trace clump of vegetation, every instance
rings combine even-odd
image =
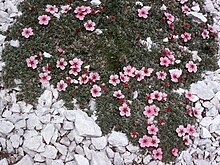
[[[215,56],[217,47],[215,40],[216,32],[212,27],[212,19],[208,13],[207,23],[195,21],[185,14],[194,6],[200,7],[201,12],[206,13],[202,8],[203,2],[189,0],[183,4],[175,0],[166,0],[162,1],[150,0],[142,4],[132,0],[104,0],[98,5],[92,5],[88,2],[65,0],[53,0],[43,1],[27,0],[21,3],[20,8],[23,14],[7,32],[7,40],[16,39],[20,40],[20,47],[16,48],[6,45],[2,57],[6,65],[4,69],[4,83],[7,88],[16,86],[14,79],[21,79],[19,99],[32,103],[36,102],[36,98],[42,93],[43,87],[49,83],[54,85],[60,92],[60,99],[65,100],[66,106],[72,108],[72,98],[76,99],[82,109],[87,108],[91,98],[96,98],[98,122],[104,133],[109,133],[112,129],[125,132],[134,144],[140,145],[142,149],[151,152],[154,158],[167,162],[175,160],[174,149],[183,150],[191,142],[187,135],[182,138],[178,137],[176,129],[181,125],[187,128],[195,123],[197,112],[193,102],[193,95],[187,90],[190,84],[199,80],[203,71],[217,69]],[[185,89],[185,95],[179,95],[173,91],[181,88]],[[147,144],[145,137],[151,140],[156,139],[156,143]],[[156,131],[150,132],[150,127],[155,126]],[[198,51],[197,55],[191,51]],[[152,114],[150,112],[154,106]]]

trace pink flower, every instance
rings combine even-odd
[[[27,28],[24,28],[22,32],[22,36],[26,38],[28,38],[33,35],[34,35],[33,31],[31,27]]]
[[[128,82],[130,78],[122,73],[122,72],[119,73],[120,77],[120,81],[124,83],[127,83]]]
[[[141,70],[144,72],[144,76],[148,76],[147,77],[151,76],[152,73],[154,69],[152,68],[147,68],[143,67]]]
[[[135,73],[135,75],[137,79],[137,81],[140,81],[144,79],[144,72],[141,70],[136,70]]]
[[[178,155],[178,150],[175,146],[174,148],[172,148],[171,152],[173,156],[177,157]]]
[[[191,11],[191,9],[185,4],[186,5],[182,6],[182,12],[186,14],[187,13]]]
[[[177,133],[179,137],[181,137],[185,135],[186,131],[186,130],[183,125],[179,125],[179,126],[176,130]]]
[[[146,110],[142,113],[149,118],[153,116],[154,114],[154,109],[150,106],[145,106],[144,110],[145,109]]]
[[[85,16],[86,16],[84,12],[80,12],[82,13],[77,13],[76,18],[78,18],[80,20],[84,20]]]
[[[81,70],[81,68],[75,67],[71,67],[70,71],[69,69],[69,74],[73,74],[75,76],[79,75],[78,74]]]
[[[40,73],[39,76],[40,78],[40,82],[44,85],[48,83],[49,83],[49,81],[51,78],[52,77],[47,74],[49,73]]]
[[[121,90],[117,90],[119,91],[114,91],[113,96],[119,99],[124,99],[126,97],[122,94]]]
[[[196,73],[197,71],[197,65],[192,61],[190,61],[185,65],[188,70],[188,72],[192,73],[190,72],[192,72]]]
[[[89,75],[89,79],[92,83],[93,82],[100,80],[100,77],[98,73],[96,72],[90,72]]]
[[[27,66],[33,68],[31,69],[36,69],[37,68],[38,60],[35,59],[35,56],[32,56],[26,59]]]
[[[42,15],[38,17],[39,23],[41,25],[48,25],[48,24],[51,19],[49,16],[45,15]]]
[[[212,33],[217,33],[217,31],[212,27],[214,26],[208,25],[208,30]]]
[[[58,60],[57,61],[56,67],[61,69],[62,70],[66,69],[65,68],[66,65],[67,67],[67,62],[63,59],[65,58],[61,58]]]
[[[93,11],[92,10],[90,6],[85,6],[84,8],[84,12],[85,14],[89,14]]]
[[[93,97],[100,97],[101,95],[101,88],[97,85],[93,85],[91,90],[90,91]]]
[[[189,135],[187,135],[183,137],[183,140],[184,144],[188,146],[188,145],[192,144],[192,140],[190,139]]]
[[[122,116],[126,116],[127,117],[131,116],[130,110],[129,106],[125,103],[123,103],[122,106],[119,107],[121,117]]]
[[[85,15],[90,14],[92,10],[91,11],[91,7],[87,6],[80,6],[76,7],[76,9],[74,11],[74,13],[78,14],[79,13],[84,13]]]
[[[150,11],[145,7],[140,8],[142,9],[138,9],[138,16],[143,18],[147,18],[149,13],[148,11]]]
[[[195,97],[193,96],[195,95],[191,94],[193,93],[187,90],[185,92],[185,97],[191,101],[193,101]]]
[[[160,64],[161,66],[165,66],[168,67],[171,62],[170,61],[168,57],[161,57],[160,60]]]
[[[194,117],[198,118],[199,116],[199,112],[197,107],[192,107],[192,109]]]
[[[125,75],[126,75],[130,77],[134,77],[135,75],[136,68],[129,65],[130,66],[124,67],[123,66],[124,74]]]
[[[159,101],[163,100],[162,99],[162,93],[158,91],[153,91],[155,92],[151,93],[151,99],[155,100],[153,99],[155,99]]]
[[[80,6],[76,7],[76,9],[74,10],[74,14],[75,13],[78,14],[76,13],[81,13],[85,11],[85,6]]]
[[[142,113],[149,118],[153,116],[153,115],[157,116],[160,109],[158,109],[160,108],[155,105],[150,105],[152,106],[145,106],[144,110],[145,109],[146,110]]]
[[[151,126],[150,124],[147,128],[148,134],[156,135],[158,131],[158,127],[156,127],[153,123]]]
[[[115,86],[120,83],[119,76],[117,75],[111,75],[110,78],[109,83],[113,85],[114,86]]]
[[[75,68],[81,68],[81,67],[83,63],[83,61],[82,60],[78,58],[74,58],[74,59],[69,61],[70,65]]]
[[[61,13],[66,13],[72,9],[70,5],[63,5],[65,6],[61,6],[61,10],[62,8]]]
[[[171,77],[171,81],[176,82],[178,82],[180,77],[181,77],[182,73],[182,70],[180,69],[171,69],[173,70],[169,70]]]
[[[181,34],[181,38],[182,38],[184,42],[189,42],[187,41],[191,40],[191,34],[187,32],[183,33],[185,34]]]
[[[157,148],[159,149],[155,149],[151,152],[153,152],[153,157],[156,161],[156,159],[161,160],[162,160],[163,154],[162,150],[160,149],[162,148]]]
[[[186,113],[190,116],[192,117],[192,109],[188,104],[186,107]]]
[[[84,27],[85,27],[87,31],[94,31],[95,29],[95,24],[96,26],[95,22],[94,22],[90,20],[88,20],[85,24],[84,22]]]
[[[163,71],[158,71],[160,72],[156,72],[156,74],[157,78],[161,80],[165,80],[167,75],[167,73]]]
[[[151,145],[151,141],[152,141],[151,137],[150,137],[146,135],[143,136],[143,137],[139,139],[139,141],[140,147],[144,148],[145,147],[150,147]]]
[[[45,72],[49,74],[51,73],[51,68],[50,64],[47,63],[45,67],[44,65],[42,68],[43,72]]]
[[[65,91],[67,87],[67,82],[66,84],[63,80],[59,80],[61,81],[57,83],[57,90],[60,91]]]
[[[45,11],[50,13],[53,14],[57,13],[58,11],[58,7],[57,9],[56,5],[51,6],[53,5],[46,5],[46,7]]]
[[[79,82],[80,85],[85,84],[87,84],[89,80],[89,77],[85,74],[84,74],[78,78]]]
[[[207,38],[208,40],[209,36],[209,31],[205,29],[203,30],[201,36],[202,34],[203,39],[206,39]]]
[[[160,108],[155,105],[151,105],[152,110],[153,109],[155,117],[156,116],[158,116],[158,112],[160,111]]]
[[[195,126],[190,124],[187,124],[186,131],[191,137],[195,132]]]
[[[174,22],[175,18],[172,14],[166,12],[163,14],[167,17],[165,18],[172,23]]]
[[[66,80],[67,84],[71,84],[75,81],[70,77],[66,77]]]
[[[158,147],[158,145],[160,142],[160,141],[157,136],[152,136],[151,142],[151,146],[154,147]]]

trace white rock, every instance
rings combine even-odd
[[[88,115],[84,112],[83,112],[80,110],[76,110],[74,111],[75,115],[75,127],[77,131],[80,136],[91,136],[98,137],[102,135],[101,129],[100,128],[95,122],[92,118],[88,117]]]
[[[20,45],[19,46],[19,41],[17,40],[11,40],[10,43],[11,46],[18,48]]]
[[[52,55],[46,52],[44,52],[43,55],[44,57],[49,58],[52,56]]]
[[[123,160],[120,155],[119,153],[115,153],[114,161],[114,165],[124,165]]]
[[[60,141],[60,143],[65,145],[68,146],[70,145],[70,142],[68,138],[67,137],[63,137]]]
[[[213,118],[211,117],[205,117],[200,121],[200,125],[205,126],[203,127],[208,127],[212,122]]]
[[[63,160],[52,160],[52,164],[50,165],[64,165]]]
[[[6,38],[7,37],[1,34],[0,35],[0,45],[3,44]],[[0,14],[1,16],[1,12],[0,10]]]
[[[18,148],[20,143],[20,136],[16,134],[15,134],[11,136],[10,137],[11,143],[14,148]]]
[[[89,161],[83,156],[78,154],[76,154],[74,155],[75,159],[77,165],[89,165]]]
[[[201,130],[201,137],[204,138],[211,138],[212,136],[208,130],[209,129],[207,129],[204,127],[202,127]]]
[[[44,106],[49,108],[50,106],[51,108],[52,102],[52,92],[49,90],[45,90],[41,96],[39,97],[38,102],[39,104],[44,105]]]
[[[194,18],[198,19],[200,21],[205,22],[203,23],[207,22],[207,18],[201,13],[195,12],[189,12],[188,11],[187,16],[192,16]]]
[[[11,112],[15,112],[19,113],[20,112],[20,108],[19,104],[15,103],[13,103],[12,107],[10,109]]]
[[[77,165],[75,161],[70,161],[72,162],[67,162],[66,165]]]
[[[10,140],[7,140],[6,143],[7,148],[6,146],[7,152],[12,153],[14,152],[14,149]]]
[[[69,151],[72,152],[75,150],[76,146],[76,142],[75,141],[71,142],[71,144],[69,146]]]
[[[75,121],[75,112],[72,110],[68,110],[64,112],[64,116],[65,116],[67,120],[71,121]]]
[[[187,152],[189,151],[183,151],[182,154],[181,154],[184,160],[187,165],[193,165],[192,157],[190,153]]]
[[[35,115],[37,114],[31,113],[33,114],[29,114],[28,117],[27,124],[27,128],[31,130],[37,127],[42,127],[42,125],[40,121],[38,116]]]
[[[105,153],[101,152],[97,152],[93,151],[92,154],[91,165],[111,165],[112,164],[108,157],[107,157]]]
[[[93,145],[94,145],[96,149],[100,150],[105,148],[107,144],[107,139],[104,135],[103,137],[96,138],[92,138],[91,140]]]
[[[25,139],[24,142],[23,146],[29,149],[30,150],[38,152],[40,152],[42,148],[40,147],[44,147],[44,145],[42,141],[42,139],[43,141],[42,136],[38,136],[32,135],[34,136]]]
[[[0,133],[4,134],[8,134],[14,129],[14,125],[9,121],[0,120]]]
[[[55,145],[57,149],[62,155],[66,155],[67,153],[67,147],[64,145],[57,143]]]
[[[55,147],[50,145],[46,145],[45,150],[45,151],[41,153],[40,152],[41,156],[51,159],[55,159],[57,155],[57,151],[58,152],[56,148]]]
[[[108,138],[108,142],[113,146],[119,147],[120,146],[124,146],[128,145],[128,139],[126,135],[124,133],[112,131],[112,132]]]
[[[215,96],[214,92],[210,89],[209,89],[205,83],[206,82],[200,81],[199,81],[195,84],[194,82],[191,86],[191,87],[190,91],[194,94],[195,94],[200,98],[204,100],[210,100]]]
[[[42,134],[44,141],[45,139],[46,144],[49,144],[54,134],[55,128],[53,124],[47,124],[45,128],[41,131],[41,136]]]
[[[80,155],[84,155],[84,151],[82,147],[79,145],[77,147],[76,145],[75,152]]]
[[[68,151],[66,158],[65,157],[65,162],[67,162],[72,161],[74,158],[73,153],[69,152]],[[66,163],[66,164],[67,164],[68,163]]]
[[[45,161],[45,157],[44,159],[40,154],[37,153],[34,157],[34,161],[39,162],[44,162]]]
[[[114,158],[115,153],[113,151],[108,145],[106,148],[106,152],[109,158],[112,158],[110,159]]]
[[[27,128],[26,127],[26,122],[23,118],[23,120],[21,120],[16,123],[15,124],[15,129]]]
[[[138,151],[139,149],[139,147],[137,146],[135,146],[131,144],[130,144],[126,146],[127,150],[131,152],[132,153],[134,153]]]
[[[39,116],[39,120],[44,124],[46,124],[50,123],[51,115],[49,114],[47,114],[43,116]],[[52,123],[54,123],[53,121]]]
[[[101,3],[101,1],[99,0],[92,0],[90,3],[95,6],[99,6]]]
[[[64,121],[63,129],[66,130],[73,130],[74,127],[73,122]]]
[[[85,155],[87,159],[91,160],[92,156],[92,150],[91,150],[86,146],[84,144],[83,148]]]
[[[206,111],[206,116],[216,117],[214,116],[218,115],[218,111],[216,107],[212,107],[211,109],[208,109],[207,113]]]
[[[14,165],[34,165],[34,163],[30,156],[26,155],[19,161],[19,162]]]
[[[150,155],[148,155],[143,158],[143,163],[146,165],[149,163],[152,158],[152,156]]]
[[[63,123],[64,121],[64,117],[60,116],[57,116],[53,115],[52,117],[52,121],[50,122],[58,124],[59,123]]]
[[[5,158],[1,160],[0,161],[0,165],[8,165],[7,159]]]
[[[201,160],[197,159],[195,160],[194,161],[195,165],[211,165],[211,163],[206,160]]]

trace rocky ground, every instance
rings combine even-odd
[[[20,90],[18,88],[7,90],[1,84],[0,99],[0,165],[6,165],[10,164],[21,165],[41,165],[45,164],[52,165],[112,165],[130,165],[134,161],[141,163],[152,165],[161,165],[165,163],[157,161],[153,161],[149,154],[141,155],[138,153],[139,147],[134,146],[129,143],[127,138],[123,133],[113,131],[110,135],[103,136],[99,126],[95,122],[95,121],[84,112],[78,109],[68,110],[63,106],[63,101],[58,99],[58,91],[50,86],[40,97],[36,108],[29,104],[16,100],[16,92]],[[220,69],[213,72],[206,72],[204,75],[204,80],[191,85],[191,90],[198,98],[196,103],[199,110],[198,124],[197,130],[194,136],[193,144],[185,151],[180,154],[176,162],[170,164],[183,165],[216,165],[220,164],[220,78]],[[6,31],[13,22],[15,17],[21,14],[17,9],[17,4],[23,0],[0,0],[0,31]],[[214,22],[214,27],[220,32],[220,0],[206,0],[206,9],[215,15]],[[5,36],[0,34],[0,56],[4,45]],[[19,41],[10,41],[10,44],[15,47],[19,47]],[[4,65],[0,58],[0,72]]]

